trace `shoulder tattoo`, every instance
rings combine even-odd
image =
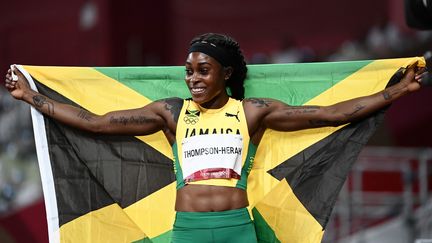
[[[183,99],[179,98],[166,98],[168,99],[164,99],[157,101],[159,102],[163,102],[165,105],[165,109],[170,112],[175,122],[177,122],[183,105]]]

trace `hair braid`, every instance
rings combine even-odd
[[[242,100],[244,97],[244,88],[243,84],[247,74],[247,68],[246,64],[245,59],[238,43],[232,38],[226,35],[213,33],[207,33],[196,37],[191,41],[190,45],[202,41],[206,41],[214,44],[219,47],[223,48],[231,55],[233,72],[228,80],[226,84],[229,88],[231,92],[231,97]]]

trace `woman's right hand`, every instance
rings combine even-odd
[[[8,69],[7,73],[5,76],[5,86],[10,93],[15,99],[22,100],[25,92],[31,89],[28,83],[28,82],[22,73],[15,66],[14,71],[14,72],[18,78],[18,80],[14,81],[12,77],[12,70]]]

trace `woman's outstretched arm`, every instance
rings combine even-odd
[[[175,98],[162,100],[151,103],[141,108],[109,112],[103,115],[97,115],[83,109],[66,104],[61,103],[47,97],[31,89],[25,77],[17,69],[14,73],[18,76],[18,80],[13,80],[10,68],[6,75],[5,86],[13,97],[16,99],[24,101],[31,105],[41,112],[67,125],[87,131],[98,133],[111,134],[134,135],[147,135],[162,130],[168,130],[175,131],[175,112],[172,107],[177,107],[179,102],[183,102],[179,98]]]
[[[413,68],[407,68],[400,82],[380,92],[367,96],[356,98],[338,103],[328,106],[291,106],[279,101],[270,99],[259,99],[255,98],[245,99],[244,104],[249,125],[258,132],[268,128],[281,131],[290,131],[327,126],[337,126],[362,119],[369,116],[380,109],[390,104],[395,100],[402,96],[415,91],[420,88],[421,79],[424,74],[422,69],[416,74]],[[254,130],[250,131],[254,134]]]

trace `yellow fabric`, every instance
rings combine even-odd
[[[60,227],[60,241],[65,243],[68,242],[75,242],[84,243],[107,242],[131,242],[144,239],[146,236],[141,229],[137,227],[136,223],[130,219],[120,206],[116,204],[112,204],[103,208],[93,211],[65,224]]]
[[[256,207],[260,213],[265,219],[267,223],[274,231],[277,238],[282,242],[314,243],[321,242],[322,237],[324,232],[320,224],[318,223],[297,198],[284,178],[280,183],[271,190],[260,202]]]
[[[139,228],[143,230],[150,238],[156,237],[172,228],[175,216],[174,205],[176,193],[176,183],[174,182],[169,185],[150,195],[144,198],[124,209],[133,222],[135,222]]]
[[[248,195],[251,208],[256,207],[275,233],[281,242],[298,243],[320,243],[324,232],[321,226],[296,197],[286,180],[279,181],[266,172],[315,143],[323,139],[343,127],[329,127],[303,130],[294,132],[279,132],[271,130],[267,130],[258,148],[253,169],[249,177],[248,186]],[[366,96],[383,90],[390,78],[398,69],[418,62],[418,66],[425,67],[424,58],[402,58],[400,59],[377,60],[351,75],[328,90],[306,103],[305,105],[329,105],[355,97]]]
[[[27,71],[41,83],[60,93],[67,98],[92,112],[101,115],[113,110],[132,109],[142,107],[150,103],[152,101],[117,81],[99,72],[92,68],[84,67],[55,67],[33,66],[23,66]],[[162,131],[146,136],[137,136],[137,138],[145,142],[169,158],[173,157],[171,148]]]
[[[256,154],[253,168],[249,177],[248,186],[248,191],[249,201],[252,207],[265,196],[279,181],[266,172],[315,143],[323,139],[344,126],[338,127],[327,127],[303,130],[292,132],[281,132],[267,129],[261,141]],[[416,58],[404,58],[396,59],[376,60],[348,77],[313,99],[303,105],[318,105],[322,106],[329,105],[355,97],[366,96],[383,90],[392,75],[401,67],[405,67],[418,62],[418,65],[424,67],[425,63],[423,58],[414,57]]]
[[[122,109],[131,109],[143,106],[151,102],[150,100],[115,80],[104,75],[91,68],[81,67],[58,67],[24,66],[27,71],[41,83],[60,93],[67,98],[96,114],[103,114],[110,111]],[[126,208],[124,212],[131,218],[138,228],[147,233],[150,237],[154,237],[171,229],[175,214],[174,210],[175,192],[175,183],[171,183],[174,187],[167,186],[158,191]],[[82,239],[94,239],[92,231],[79,230],[79,226],[90,229],[94,228],[93,223],[97,223],[100,221],[90,219],[98,216],[94,214],[90,213],[75,220],[62,227],[61,234],[62,238],[74,239],[77,237],[72,237],[73,232],[82,232]],[[137,138],[145,142],[166,156],[172,158],[172,150],[163,133],[159,132],[154,134],[146,136],[138,136]],[[76,242],[124,242],[122,241],[82,241],[80,237]],[[154,210],[154,205],[166,205],[158,210]],[[156,220],[157,224],[151,223],[150,219]],[[153,210],[148,210],[151,206],[149,205],[153,205]],[[87,95],[91,89],[91,96]],[[98,100],[93,98],[98,96]],[[75,224],[74,221],[81,222]],[[83,226],[88,224],[88,228]]]
[[[248,192],[250,207],[256,207],[274,231],[281,242],[301,243],[306,242],[320,242],[323,234],[322,228],[297,199],[286,181],[279,181],[266,172],[313,144],[326,137],[342,127],[335,128],[324,128],[282,133],[271,130],[266,131],[256,154],[254,165],[248,180]],[[125,214],[120,213],[121,208],[115,204],[92,212],[78,218],[60,227],[61,238],[74,239],[74,242],[127,242],[145,238],[145,233],[152,238],[170,230],[174,218],[175,182],[124,209]],[[118,82],[90,68],[35,67],[31,66],[23,66],[27,71],[39,81],[92,112],[99,114],[118,109],[137,108],[149,103],[149,100]],[[378,60],[371,63],[304,105],[328,105],[351,98],[370,94],[382,90],[391,76],[398,68],[417,62],[419,66],[425,66],[424,58],[405,58],[401,59]],[[163,134],[159,133],[139,138],[144,141],[170,158],[173,158],[171,148]],[[114,234],[125,238],[117,239]],[[110,222],[117,222],[111,226]],[[91,96],[87,93],[91,90]],[[95,96],[99,99],[91,99]]]
[[[236,131],[239,130],[243,140],[242,167],[245,163],[249,144],[249,135],[242,102],[234,99],[230,98],[227,104],[223,107],[219,109],[206,109],[202,107],[190,100],[185,101],[181,110],[177,125],[176,135],[176,139],[178,155],[178,160],[181,168],[182,162],[182,140],[187,136],[189,136],[193,129],[198,135],[201,128],[203,130],[208,129],[210,135],[215,128],[219,135],[221,132],[221,128],[225,134],[227,129],[231,129],[231,134],[236,134]],[[207,179],[209,180],[204,180],[189,182],[189,184],[224,186],[235,187],[238,181],[237,179]],[[200,113],[199,119],[196,120],[196,123],[184,122],[189,118],[185,115],[187,110],[191,111],[199,111]],[[226,117],[225,113],[236,114],[240,121],[239,123],[235,117]]]

